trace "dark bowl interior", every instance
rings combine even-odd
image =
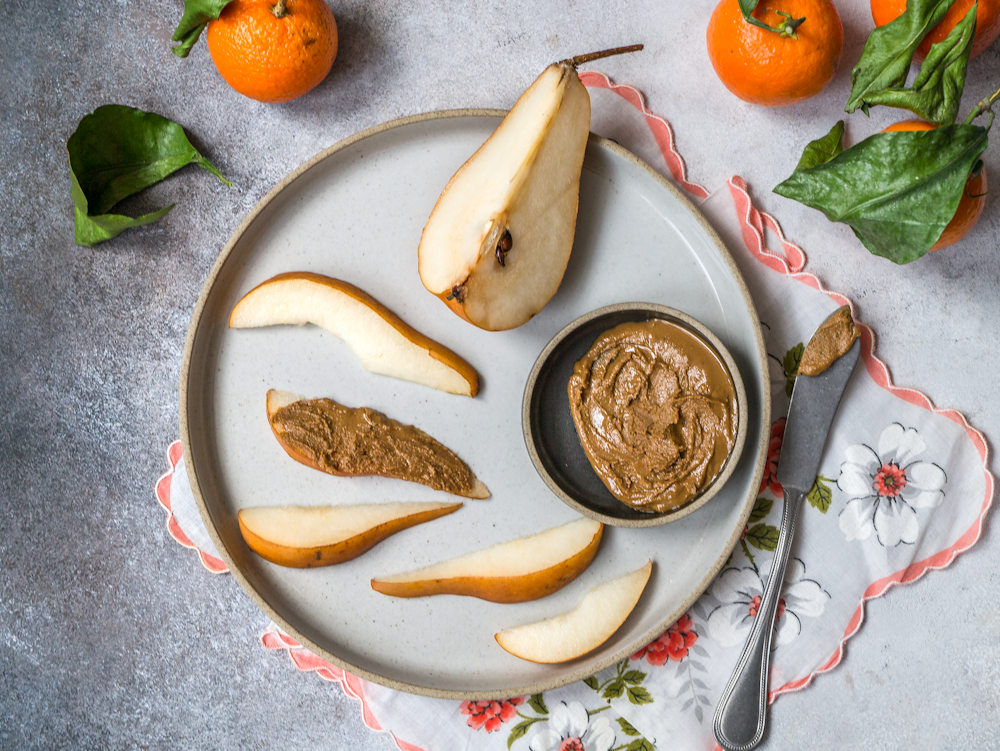
[[[618,500],[606,487],[591,465],[581,444],[569,406],[567,387],[577,361],[583,357],[601,334],[619,324],[660,319],[672,322],[692,332],[717,354],[737,386],[738,399],[742,392],[742,383],[730,356],[707,337],[716,338],[690,317],[666,307],[649,303],[624,303],[597,310],[576,320],[556,335],[539,357],[527,381],[523,407],[523,426],[527,447],[542,478],[561,499],[584,514],[613,525],[628,526],[655,526],[686,516],[693,504],[718,490],[730,473],[739,452],[734,451],[712,484],[685,505],[663,512],[648,512],[635,509]]]

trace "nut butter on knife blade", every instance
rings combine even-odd
[[[734,673],[721,698],[714,718],[714,733],[719,744],[728,751],[748,751],[760,743],[765,728],[769,662],[775,615],[795,527],[796,518],[802,499],[814,485],[826,440],[844,390],[859,358],[860,343],[848,306],[837,310],[822,323],[805,348],[793,389],[776,476],[784,491],[784,505],[778,541],[764,593],[752,628]]]

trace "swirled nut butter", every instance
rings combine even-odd
[[[269,419],[273,433],[287,453],[300,462],[330,474],[345,476],[378,475],[419,483],[437,490],[472,498],[487,498],[490,492],[455,453],[418,428],[400,423],[373,409],[348,407],[324,398],[294,401],[273,411],[269,408]]]
[[[810,376],[818,376],[849,350],[859,335],[848,306],[843,306],[828,318],[824,322],[812,337],[804,351],[798,367],[798,374]]]
[[[612,494],[627,505],[644,511],[661,512],[682,506],[706,489],[722,470],[737,438],[738,418],[735,383],[718,354],[687,328],[659,319],[619,325],[603,333],[574,368],[568,387],[570,408],[582,446],[595,471]]]

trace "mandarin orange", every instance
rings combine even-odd
[[[955,214],[936,243],[929,251],[934,251],[953,245],[963,238],[977,222],[985,206],[986,200],[987,182],[985,170],[981,170],[977,177],[970,176],[966,182],[965,189]],[[882,132],[917,131],[934,130],[937,126],[922,120],[914,119],[898,122],[886,128]]]
[[[816,95],[832,80],[839,62],[843,41],[843,28],[835,7],[830,0],[761,0],[753,16],[776,29],[791,19],[805,19],[789,36],[752,25],[743,18],[738,0],[722,0],[713,13],[706,32],[709,56],[719,78],[730,91],[744,101],[771,107],[790,105]]]
[[[992,44],[1000,33],[1000,0],[978,0],[976,16],[976,30],[969,59],[976,57]],[[976,0],[956,0],[947,12],[940,23],[933,29],[918,47],[914,56],[916,60],[922,61],[932,45],[943,40],[951,31],[957,23],[963,19]],[[897,18],[905,9],[907,0],[871,0],[871,13],[876,26],[882,26]]]
[[[319,84],[329,72],[337,53],[338,37],[335,19],[325,0],[233,0],[224,9],[219,18],[209,23],[207,33],[208,48],[218,71],[230,86],[247,97],[270,103],[285,102],[301,96]]]

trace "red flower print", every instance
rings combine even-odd
[[[516,707],[524,703],[524,697],[516,697],[508,700],[496,701],[464,701],[461,705],[462,714],[470,716],[466,724],[476,730],[485,728],[488,733],[498,730],[504,722],[511,720],[517,713]]]
[[[894,463],[884,463],[878,471],[873,479],[873,487],[879,496],[891,498],[898,496],[901,491],[907,486],[906,472]]]
[[[631,660],[641,660],[644,656],[650,664],[656,666],[663,666],[668,659],[677,662],[687,656],[689,648],[698,640],[698,634],[694,631],[692,619],[689,614],[685,614],[654,641],[632,656]]]
[[[783,496],[783,488],[776,478],[777,467],[781,449],[786,420],[785,418],[780,418],[771,427],[767,458],[761,483],[758,493],[763,492],[767,487],[777,496]]]
[[[761,599],[761,595],[755,595],[749,604],[748,611],[751,618],[755,618],[759,610]],[[776,621],[784,615],[785,611],[785,603],[784,599],[779,599],[775,616]]]

